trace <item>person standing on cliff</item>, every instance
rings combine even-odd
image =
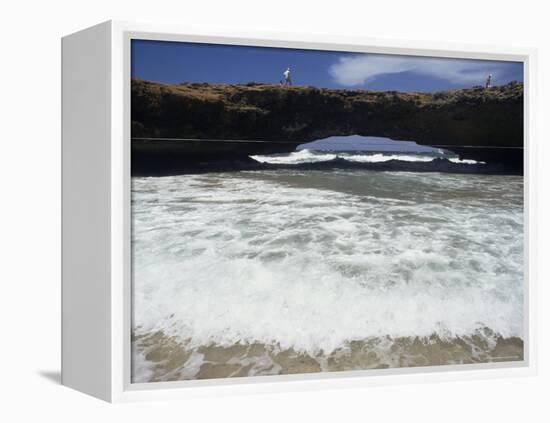
[[[491,84],[492,76],[490,73],[487,77],[485,85],[486,90],[487,88],[491,88]]]
[[[287,68],[283,74],[283,86],[292,85],[291,79],[290,76],[290,68]]]

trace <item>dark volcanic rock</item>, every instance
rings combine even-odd
[[[387,137],[396,140],[411,140],[423,145],[442,146],[458,153],[465,158],[475,158],[504,163],[522,161],[523,133],[523,84],[513,83],[488,89],[478,87],[434,93],[322,89],[300,86],[286,87],[257,83],[241,85],[216,85],[191,83],[171,85],[132,79],[132,148],[135,159],[155,153],[160,156],[178,157],[192,160],[221,156],[225,159],[262,153],[292,152],[298,144],[335,135],[355,135]],[[157,138],[186,139],[201,139],[201,141],[160,140]]]

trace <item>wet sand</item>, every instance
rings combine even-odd
[[[275,345],[251,344],[237,344],[229,346],[208,345],[193,348],[176,338],[166,336],[161,332],[135,336],[132,343],[133,353],[133,373],[142,375],[136,382],[174,381],[181,380],[226,378],[262,375],[276,375],[375,369],[516,361],[523,361],[523,340],[517,337],[503,338],[493,333],[487,328],[475,335],[461,338],[443,339],[435,335],[427,338],[374,338],[366,340],[350,342],[344,347],[328,353],[319,352],[313,355],[291,349],[282,350]]]

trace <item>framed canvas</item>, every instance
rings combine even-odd
[[[536,372],[533,230],[535,211],[533,194],[535,145],[532,132],[535,52],[526,49],[452,45],[298,34],[219,33],[197,29],[109,21],[63,38],[62,81],[63,245],[62,282],[62,380],[65,385],[109,401],[168,398],[217,393],[257,392],[526,375]]]

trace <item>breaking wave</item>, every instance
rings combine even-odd
[[[160,333],[196,352],[202,346],[269,345],[310,355],[329,354],[358,340],[437,336],[441,339],[467,339],[486,330],[498,337],[522,337],[523,207],[521,178],[497,176],[430,175],[383,172],[306,172],[275,170],[133,179],[133,261],[134,335],[143,336]],[[343,159],[333,155],[302,151],[287,156],[286,161]],[[400,155],[399,161],[424,161],[413,155]],[[367,160],[380,160],[382,155],[373,155]],[[354,161],[353,153],[344,160]]]
[[[338,159],[349,162],[356,163],[380,163],[393,161],[412,162],[420,162],[427,163],[436,160],[442,160],[458,164],[467,164],[472,165],[485,163],[466,159],[462,160],[452,155],[447,155],[441,151],[438,153],[387,153],[367,152],[363,151],[359,152],[340,152],[320,151],[304,149],[286,154],[262,155],[250,156],[259,163],[294,165],[309,163],[330,162]]]

